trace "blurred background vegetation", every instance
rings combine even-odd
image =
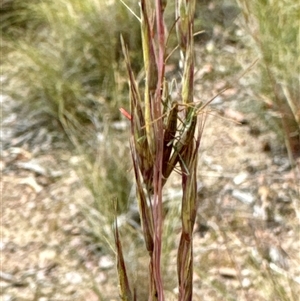
[[[78,131],[82,130],[84,125],[92,122],[94,117],[102,121],[107,112],[115,119],[117,113],[113,113],[126,100],[125,86],[121,86],[124,81],[119,79],[121,53],[119,38],[122,33],[126,41],[132,48],[138,47],[140,42],[138,22],[130,12],[122,5],[113,6],[107,1],[13,1],[2,2],[1,27],[3,38],[2,46],[5,59],[3,71],[7,79],[5,83],[5,92],[15,99],[26,101],[26,105],[35,109],[40,109],[51,118],[57,119],[66,131],[73,130]],[[132,53],[133,61],[140,62],[140,53],[136,51],[136,56]],[[130,5],[134,10],[133,0]]]
[[[1,69],[2,93],[18,103],[17,111],[21,114],[24,126],[21,131],[31,130],[38,131],[41,126],[45,126],[59,139],[63,140],[69,148],[81,157],[78,171],[93,197],[91,204],[83,204],[83,208],[91,227],[91,232],[97,241],[113,244],[111,226],[115,213],[111,200],[117,199],[119,213],[126,212],[133,198],[128,143],[128,135],[122,132],[126,124],[119,114],[119,107],[128,108],[128,89],[123,57],[120,45],[121,34],[130,50],[131,59],[136,74],[142,74],[142,59],[139,21],[121,2],[110,0],[30,0],[1,0]],[[206,0],[197,2],[196,29],[206,31],[195,38],[200,46],[213,40],[221,47],[225,44],[238,44],[247,50],[250,61],[258,56],[260,60],[256,72],[252,73],[251,88],[257,93],[259,101],[255,114],[271,124],[270,129],[275,132],[279,140],[284,136],[291,159],[300,156],[299,128],[300,120],[300,85],[299,78],[300,64],[299,45],[300,41],[299,28],[300,5],[297,0],[269,1],[244,1]],[[125,0],[132,11],[139,15],[139,7],[136,0]],[[167,13],[169,20],[168,29],[175,22],[171,5]],[[235,35],[231,31],[236,30],[238,25],[246,34],[242,36]],[[169,233],[173,233],[176,225],[167,224],[166,241]],[[176,40],[171,38],[169,50],[176,46]],[[31,119],[38,119],[30,129]],[[179,206],[174,203],[174,217]],[[172,250],[172,241],[168,242]]]
[[[130,189],[127,161],[123,160],[125,155],[129,158],[127,149],[119,144],[126,144],[124,138],[116,139],[117,133],[111,128],[111,123],[119,119],[119,107],[128,107],[128,93],[127,80],[124,75],[120,42],[121,34],[131,49],[140,49],[140,35],[139,22],[127,8],[120,3],[116,4],[112,1],[82,0],[62,1],[41,0],[27,1],[5,0],[1,2],[2,60],[1,64],[3,75],[2,81],[3,93],[20,103],[18,109],[28,124],[24,121],[22,132],[29,130],[37,131],[41,126],[46,126],[57,137],[70,142],[68,147],[84,157],[81,164],[83,179],[97,201],[101,195],[110,200],[116,196],[120,202],[119,210],[124,210]],[[132,51],[131,54],[134,68],[137,72],[141,69],[141,51]],[[126,3],[138,14],[138,6],[136,1],[131,0]],[[34,128],[29,129],[30,120],[34,118],[40,120],[34,124]],[[101,209],[105,212],[114,212],[110,206],[109,210]],[[105,204],[111,204],[108,200]]]
[[[257,0],[253,1],[238,0],[242,12],[244,28],[248,34],[252,39],[249,46],[253,45],[261,58],[260,63],[260,73],[256,83],[258,91],[264,100],[266,106],[273,109],[277,112],[277,123],[272,123],[276,127],[274,130],[283,134],[287,148],[291,161],[300,156],[300,55],[300,35],[299,30],[300,4],[296,1],[292,0],[280,1],[261,1]]]

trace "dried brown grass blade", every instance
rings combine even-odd
[[[120,240],[117,222],[117,219],[115,222],[115,227],[114,232],[116,248],[117,256],[117,267],[119,279],[120,295],[121,299],[124,301],[134,301],[130,287],[128,278],[124,259],[121,242]]]

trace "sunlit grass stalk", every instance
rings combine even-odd
[[[182,175],[182,193],[183,191],[181,215],[182,229],[177,258],[177,264],[179,287],[179,300],[192,300],[193,284],[193,230],[196,216],[197,204],[196,198],[197,190],[196,178],[197,174],[197,154],[200,141],[200,136],[194,141],[194,134],[196,126],[196,121],[197,117],[192,106],[186,108],[186,118],[190,124],[188,131],[190,136],[182,153],[180,163]],[[176,11],[179,18],[177,25],[177,33],[181,50],[183,55],[184,63],[184,71],[182,79],[182,88],[181,95],[183,104],[188,105],[193,102],[194,68],[193,22],[195,7],[195,1],[191,1],[177,0]]]
[[[192,237],[197,208],[196,194],[197,190],[196,180],[197,156],[200,140],[200,134],[195,139],[195,134],[197,127],[197,110],[193,101],[194,63],[193,24],[194,20],[195,0],[187,0],[177,1],[176,9],[177,31],[180,46],[183,56],[184,69],[179,99],[172,100],[165,75],[166,45],[166,38],[164,18],[164,12],[167,2],[160,0],[141,0],[141,29],[145,75],[145,85],[142,97],[133,73],[127,48],[122,41],[126,65],[128,73],[130,92],[130,114],[125,114],[131,123],[131,147],[137,191],[137,197],[145,244],[150,257],[149,270],[149,300],[165,301],[161,265],[163,222],[163,204],[162,193],[163,187],[178,162],[181,170],[183,195],[181,219],[182,223],[182,231],[178,251],[178,262],[179,300],[192,300],[193,280],[193,260]],[[119,265],[118,270],[122,280],[120,284],[122,297],[125,301],[128,295],[128,279],[124,281],[125,266]],[[116,234],[116,245],[120,245],[120,239]],[[117,247],[117,253],[121,252],[121,248]],[[122,258],[123,254],[118,254],[118,258]]]

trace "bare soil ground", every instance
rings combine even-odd
[[[217,97],[210,108],[200,150],[199,169],[199,210],[194,244],[195,266],[194,300],[298,300],[300,289],[299,189],[298,167],[291,169],[286,155],[275,134],[266,127],[250,108],[256,97],[241,85],[236,85],[221,96]],[[3,97],[4,117],[2,121],[1,186],[1,270],[0,275],[1,301],[21,300],[54,301],[118,300],[117,276],[114,258],[91,240],[88,225],[77,204],[78,199],[88,201],[91,196],[73,167],[76,157],[61,141],[55,142],[46,128],[35,127],[21,136],[15,136],[15,130],[25,118],[15,113],[10,99]],[[201,83],[214,72],[221,72],[222,62],[208,54],[198,73],[197,98],[208,99],[228,83],[224,80],[208,79],[206,85]],[[176,288],[170,283],[167,300],[176,300]],[[228,48],[222,59],[235,56],[235,48]],[[176,178],[168,189],[177,190],[180,184]],[[144,282],[138,285],[148,287]]]

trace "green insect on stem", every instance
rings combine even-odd
[[[196,129],[197,120],[197,116],[195,108],[189,112],[182,132],[176,143],[173,146],[174,150],[173,153],[165,166],[164,180],[164,184],[165,183],[174,168],[184,154],[187,148],[194,138],[195,129]]]
[[[162,172],[164,177],[166,178],[166,172],[168,168],[168,163],[173,147],[173,142],[174,142],[177,130],[177,122],[178,116],[177,118],[178,112],[178,103],[176,102],[175,101],[168,115],[166,127],[164,132],[163,153],[163,163]]]

